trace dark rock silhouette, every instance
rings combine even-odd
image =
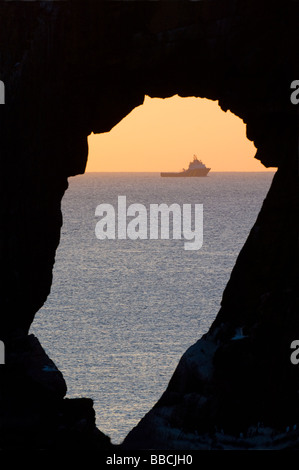
[[[0,339],[5,343],[6,365],[0,365],[0,447],[5,448],[85,448],[106,449],[111,446],[109,439],[96,429],[91,399],[66,400],[64,379],[35,338],[28,334],[31,323],[50,292],[53,266],[62,223],[60,203],[68,184],[66,178],[84,172],[88,153],[87,136],[92,132],[107,132],[142,101],[145,94],[153,97],[194,96],[217,100],[223,110],[230,110],[245,121],[248,137],[258,147],[256,156],[265,166],[278,167],[273,183],[256,222],[240,255],[224,293],[220,311],[209,332],[184,355],[165,392],[157,404],[128,436],[123,445],[127,449],[161,448],[165,449],[236,448],[298,448],[298,369],[290,362],[290,343],[299,337],[298,310],[298,108],[290,102],[290,83],[299,78],[298,41],[298,3],[291,1],[271,3],[263,1],[209,1],[197,2],[78,2],[1,2],[0,9],[0,78],[5,84],[6,104],[0,107],[1,208],[1,301]]]

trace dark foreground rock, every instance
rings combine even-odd
[[[44,351],[36,337],[30,335],[7,344],[5,365],[0,366],[1,389],[0,394],[0,449],[13,449],[17,448],[28,449],[86,449],[107,450],[112,447],[110,439],[98,430],[95,425],[95,414],[92,400],[87,398],[69,399],[64,397],[67,391],[65,382],[61,373]]]
[[[0,366],[0,389],[1,444],[3,448],[48,448],[109,447],[109,439],[96,430],[92,403],[89,399],[65,400],[66,385],[61,374],[41,349],[37,340],[28,334],[35,315],[46,300],[51,288],[52,272],[62,224],[61,200],[68,186],[68,177],[84,173],[88,154],[87,137],[91,132],[107,132],[132,110],[143,102],[145,95],[164,98],[175,94],[218,100],[221,109],[231,111],[245,121],[248,137],[257,147],[256,157],[267,167],[274,167],[278,170],[261,212],[237,261],[224,294],[220,311],[209,332],[184,355],[165,392],[155,407],[129,435],[123,444],[124,448],[215,448],[233,435],[240,448],[247,448],[249,436],[265,435],[264,445],[275,448],[282,442],[284,447],[297,445],[298,401],[298,369],[290,360],[290,343],[299,338],[298,311],[298,107],[290,102],[291,82],[299,79],[299,3],[293,1],[209,0],[197,2],[97,2],[93,1],[37,2],[0,2],[0,78],[5,84],[6,105],[0,106],[0,260],[0,339],[6,346],[7,363]]]

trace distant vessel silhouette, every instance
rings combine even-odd
[[[212,168],[207,168],[205,164],[194,155],[193,157],[193,161],[189,163],[189,166],[187,170],[184,169],[180,172],[162,172],[160,173],[161,177],[200,177],[207,176],[207,175],[211,169]]]

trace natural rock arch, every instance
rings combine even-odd
[[[3,445],[20,447],[22,429],[11,424],[16,413],[28,427],[27,446],[35,436],[34,446],[102,447],[110,444],[95,429],[89,401],[69,401],[64,399],[65,385],[61,375],[42,351],[37,341],[27,334],[35,314],[45,301],[50,290],[53,265],[62,222],[60,202],[67,187],[67,177],[84,172],[87,156],[87,136],[92,132],[106,132],[143,101],[144,94],[161,98],[175,95],[218,99],[222,110],[229,109],[245,121],[248,137],[258,148],[256,157],[266,166],[279,167],[259,216],[239,257],[223,296],[221,309],[209,332],[182,360],[161,400],[125,442],[125,447],[207,448],[219,445],[215,432],[220,427],[235,436],[262,421],[275,433],[298,420],[298,375],[290,360],[290,344],[298,335],[298,154],[297,109],[290,101],[290,84],[298,75],[298,61],[294,48],[298,40],[296,17],[298,5],[293,2],[268,6],[267,2],[215,1],[197,2],[58,2],[1,4],[1,39],[6,45],[0,60],[0,78],[5,84],[6,105],[1,107],[0,124],[2,175],[2,267],[0,335],[6,346],[7,362],[0,372],[4,386],[1,401],[4,426]],[[83,414],[88,424],[83,431],[78,424]],[[231,341],[241,327],[245,338]],[[21,383],[24,391],[23,398],[19,399],[17,390]],[[206,432],[215,433],[212,442],[206,439]],[[32,404],[26,413],[24,397]],[[275,440],[271,437],[268,444],[275,446]],[[18,412],[14,409],[13,402],[18,402]],[[286,438],[285,445],[294,445]],[[179,428],[180,439],[175,438]]]

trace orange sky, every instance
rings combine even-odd
[[[218,105],[218,101],[214,101],[192,97],[188,98],[181,98],[177,96],[165,99],[145,97],[144,104],[136,108],[108,133],[98,134],[91,134],[88,139],[89,153],[86,172],[141,172],[180,171],[183,167],[187,168],[195,153],[213,171],[274,171],[274,168],[266,169],[260,162],[253,158],[256,150],[254,144],[247,139],[245,125],[241,119],[229,112],[223,112]]]

